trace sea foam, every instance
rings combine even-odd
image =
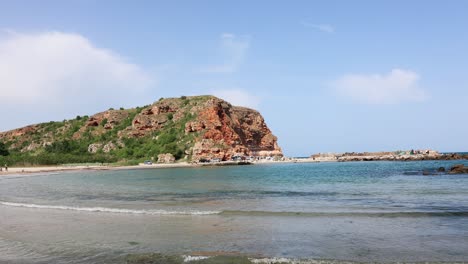
[[[95,207],[76,207],[72,206],[52,205],[40,205],[36,204],[20,203],[8,202],[0,201],[0,205],[16,207],[30,208],[37,209],[43,209],[66,210],[76,211],[93,212],[114,213],[127,214],[131,214],[154,215],[211,215],[220,214],[222,211],[179,211],[157,210],[145,210],[129,209],[117,208]]]

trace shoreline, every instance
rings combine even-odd
[[[186,162],[180,162],[178,163],[160,163],[148,165],[139,164],[139,165],[118,166],[112,165],[76,165],[71,166],[67,165],[47,166],[18,167],[8,167],[8,172],[3,168],[0,172],[0,176],[21,175],[26,175],[47,173],[62,172],[89,171],[107,171],[128,170],[151,169],[181,168],[190,168],[209,167],[232,166],[236,166],[247,165],[245,164],[239,164],[238,162],[216,163],[197,164]],[[269,161],[264,164],[270,163]],[[271,162],[272,163],[278,163],[276,162]],[[253,165],[257,163],[252,163]]]
[[[9,167],[7,172],[4,168],[0,172],[0,176],[19,175],[27,175],[43,173],[65,172],[86,171],[106,171],[152,169],[181,168],[189,168],[212,167],[233,166],[254,165],[269,164],[292,163],[318,163],[318,161],[314,161],[311,159],[301,159],[301,161],[296,160],[278,161],[265,161],[253,162],[249,164],[239,164],[239,162],[232,162],[206,163],[191,163],[187,162],[169,163],[159,163],[148,165],[141,164],[137,165],[120,166],[110,165],[77,165],[72,166],[68,165],[46,166],[18,167]]]
[[[144,164],[123,166],[107,165],[67,165],[45,166],[19,167],[9,167],[7,172],[4,168],[0,172],[0,176],[41,174],[46,173],[65,172],[88,171],[108,171],[129,170],[152,169],[184,168],[218,167],[227,166],[259,165],[278,164],[305,163],[319,163],[342,162],[355,162],[378,161],[396,161],[400,162],[409,161],[426,161],[451,160],[449,159],[414,159],[406,160],[384,159],[376,159],[364,160],[360,159],[348,160],[324,159],[302,158],[290,158],[292,159],[277,161],[269,160],[257,161],[249,163],[230,162],[206,163],[191,163],[187,162],[169,163],[157,163],[149,165]],[[459,160],[468,160],[466,159],[456,159]]]
[[[19,175],[26,175],[44,173],[64,172],[87,171],[106,171],[121,170],[144,169],[174,168],[193,167],[197,165],[190,164],[185,162],[183,163],[164,164],[142,165],[121,166],[105,165],[83,165],[69,166],[65,165],[61,166],[44,166],[22,167],[9,167],[7,172],[4,168],[0,172],[0,176]]]

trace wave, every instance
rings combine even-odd
[[[219,214],[229,216],[227,215],[262,216],[291,216],[314,217],[380,217],[384,218],[387,217],[391,218],[394,217],[446,217],[450,216],[463,217],[468,217],[468,211],[410,211],[388,212],[322,212],[295,212],[273,211],[244,211],[226,210],[228,211],[223,211]]]
[[[294,216],[307,217],[391,217],[468,217],[468,211],[408,211],[386,212],[358,212],[305,212],[271,211],[251,211],[233,210],[205,211],[189,210],[181,211],[159,210],[145,210],[118,208],[96,207],[80,207],[56,205],[43,205],[23,203],[19,203],[0,201],[0,205],[15,207],[31,208],[36,209],[44,209],[65,210],[91,212],[130,214],[151,215],[211,215],[234,216],[253,216],[257,217],[266,216],[279,216],[290,217]]]
[[[76,207],[72,206],[50,205],[43,205],[23,203],[4,202],[0,202],[0,205],[16,207],[30,208],[37,209],[44,209],[67,210],[75,211],[94,212],[116,213],[127,214],[132,214],[155,215],[209,215],[220,214],[222,211],[179,211],[157,210],[147,210],[127,209],[117,208],[95,207]]]

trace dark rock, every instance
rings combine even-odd
[[[423,175],[432,175],[432,173],[428,170],[424,170],[423,173]]]
[[[458,164],[454,165],[454,166],[450,168],[449,174],[468,174],[468,167],[466,167],[462,164]]]
[[[440,172],[445,172],[446,171],[444,167],[439,167],[437,171]]]
[[[462,164],[455,164],[455,165],[451,167],[450,171],[459,170],[464,168],[464,165]]]

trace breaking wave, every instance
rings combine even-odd
[[[289,217],[293,216],[308,217],[391,217],[468,217],[468,211],[388,211],[372,212],[366,211],[344,212],[295,212],[273,211],[253,211],[231,210],[220,210],[216,211],[187,210],[176,211],[155,209],[151,210],[117,208],[97,207],[82,207],[55,205],[40,205],[36,204],[20,203],[0,201],[0,205],[15,207],[31,208],[36,209],[43,209],[66,210],[75,211],[94,212],[127,214],[150,215],[212,215],[235,216],[252,216],[256,217],[267,216],[280,216]]]
[[[71,206],[49,205],[43,205],[23,203],[4,202],[0,202],[0,206],[1,205],[16,207],[30,208],[39,209],[44,209],[67,210],[75,211],[94,212],[116,213],[127,214],[131,214],[154,215],[212,215],[221,213],[221,211],[179,211],[157,210],[148,210],[126,209],[117,208],[95,207],[77,207]]]

